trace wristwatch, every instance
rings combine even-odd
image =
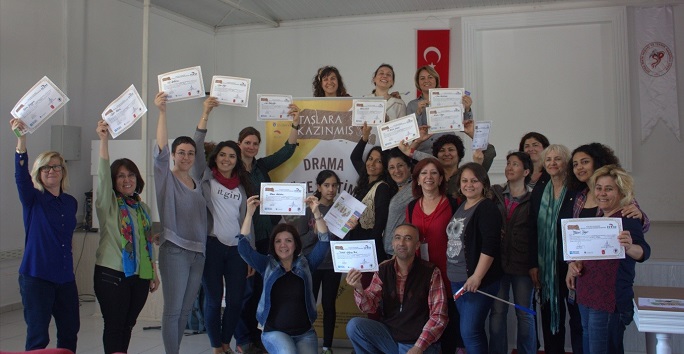
[[[299,130],[301,126],[301,124],[296,125],[292,124],[291,123],[291,127],[294,129]]]

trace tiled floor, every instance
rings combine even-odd
[[[81,324],[77,352],[85,354],[103,353],[102,339],[103,322],[101,317],[93,316],[96,304],[92,302],[82,302],[80,310]],[[24,351],[26,327],[21,309],[0,314],[0,352]],[[160,330],[156,329],[143,330],[149,326],[159,326],[159,322],[138,321],[134,329],[128,353],[164,354]],[[205,334],[184,336],[181,346],[181,354],[212,353],[208,338]],[[54,347],[56,342],[56,330],[53,320],[50,329],[51,342],[49,347]],[[335,354],[347,354],[352,351],[347,348],[334,348]]]

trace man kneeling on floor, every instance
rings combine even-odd
[[[354,293],[355,301],[360,310],[366,313],[374,313],[382,303],[381,322],[365,318],[357,317],[350,320],[345,329],[357,354],[374,353],[390,354],[439,353],[440,349],[438,341],[444,330],[448,321],[445,290],[439,269],[430,263],[416,258],[416,253],[420,246],[419,230],[412,224],[401,224],[395,230],[392,241],[395,257],[379,265],[379,271],[374,274],[371,284],[364,290],[361,284],[361,272],[355,269],[351,270],[346,277],[347,283],[355,289]]]

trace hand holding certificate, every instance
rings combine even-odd
[[[167,94],[167,102],[179,101],[197,98],[201,97],[205,97],[205,92],[202,74],[201,67],[197,66],[178,70],[163,74],[158,76],[159,91]]]
[[[356,199],[347,192],[343,191],[326,214],[324,218],[330,232],[343,239],[350,230],[366,208],[366,205]]]
[[[430,107],[440,107],[460,105],[462,104],[463,97],[465,93],[465,89],[461,88],[436,88],[434,89],[429,89],[429,93]]]
[[[32,133],[69,101],[69,98],[46,76],[45,76],[34,85],[19,101],[14,107],[11,112],[12,116],[21,120],[24,124],[21,128],[15,131],[15,135],[20,136],[28,133]]]
[[[132,84],[127,90],[105,108],[101,115],[104,120],[108,123],[108,129],[114,139],[135,124],[138,119],[148,111],[135,87]]]
[[[427,122],[429,127],[428,132],[430,134],[441,132],[458,131],[463,131],[463,105],[459,105],[454,106],[436,107],[427,108]]]
[[[563,245],[563,256],[565,261],[574,260],[591,260],[614,259],[621,259],[625,258],[625,249],[620,244],[618,236],[622,230],[622,220],[619,218],[607,218],[599,217],[597,218],[589,218],[561,219],[561,225]]]
[[[226,76],[213,76],[212,81],[210,95],[217,98],[220,104],[237,106],[242,107],[248,107],[248,103],[251,79]]]
[[[291,105],[293,101],[292,95],[275,95],[257,94],[258,108],[258,114],[257,119],[258,121],[277,120],[289,120],[293,119],[288,115],[290,103]]]
[[[474,132],[472,143],[472,149],[474,150],[479,149],[483,150],[487,149],[489,143],[488,141],[492,123],[491,121],[483,121],[475,123]]]
[[[409,142],[417,139],[420,135],[415,114],[411,114],[382,124],[377,127],[377,129],[380,141],[381,147],[383,151],[398,146],[404,142]]]
[[[386,105],[387,101],[383,99],[354,99],[352,106],[352,126],[363,126],[364,121],[369,126],[374,126],[385,122],[386,110]]]
[[[340,273],[346,273],[353,269],[363,272],[371,272],[378,271],[378,263],[374,240],[360,240],[358,241],[331,241],[330,244],[333,263],[334,271]]]
[[[265,215],[305,215],[306,184],[302,183],[261,183],[260,192],[260,214]]]

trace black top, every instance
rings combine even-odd
[[[271,308],[266,322],[264,327],[264,331],[280,331],[292,336],[301,335],[312,328],[311,324],[307,316],[307,311],[305,303],[305,287],[303,279],[294,274],[290,271],[275,281],[271,291]]]

